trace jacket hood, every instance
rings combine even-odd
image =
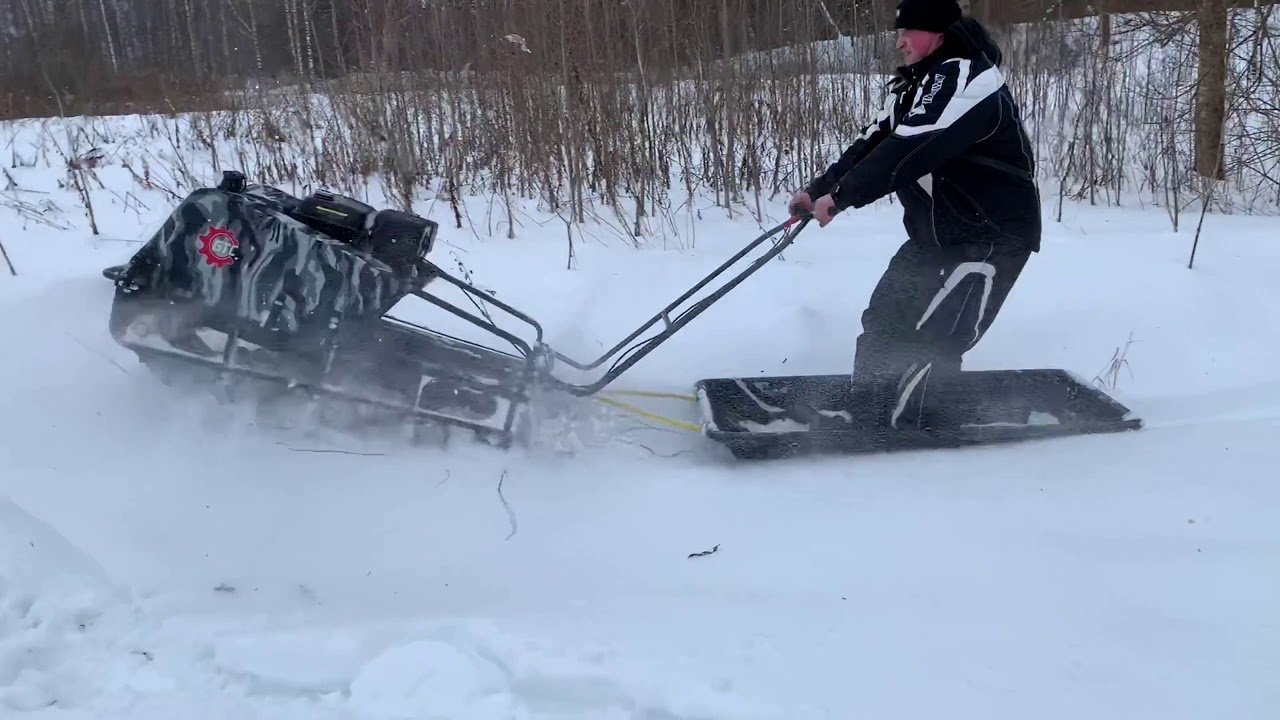
[[[943,51],[973,59],[984,57],[993,65],[999,67],[1003,60],[1003,54],[982,24],[972,17],[965,17],[950,26],[944,35]],[[947,47],[952,45],[954,49]]]

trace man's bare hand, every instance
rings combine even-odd
[[[788,210],[791,216],[796,216],[813,211],[814,203],[811,197],[808,193],[802,191],[795,194],[792,198],[788,206]]]
[[[837,212],[834,199],[829,193],[818,199],[813,207],[813,216],[818,222],[820,227],[824,227],[832,221]]]

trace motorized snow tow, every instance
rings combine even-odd
[[[332,399],[421,427],[464,429],[501,448],[511,446],[534,390],[593,396],[788,247],[810,220],[794,217],[766,231],[594,361],[579,362],[549,347],[537,320],[428,261],[440,228],[436,222],[402,211],[376,208],[341,194],[319,191],[300,198],[266,184],[249,184],[242,173],[227,170],[218,186],[193,190],[129,262],[103,271],[116,285],[109,324],[112,337],[152,368],[201,367],[221,386],[240,378],[318,399]],[[968,445],[1135,429],[1142,424],[1115,400],[1064,370],[964,371],[957,381],[971,400],[966,424],[945,431],[891,432],[850,422],[851,393],[849,375],[701,379],[693,384],[702,434],[743,458],[772,458],[812,452],[841,453]],[[454,316],[490,340],[489,344],[461,338],[388,314],[408,298],[417,298]],[[698,301],[691,298],[769,241],[773,246]],[[564,381],[555,372],[561,366],[601,375],[586,385]],[[460,291],[480,316],[428,289],[444,285]],[[528,328],[523,334],[502,328],[493,320],[493,309]],[[646,340],[640,337],[660,323],[661,329]],[[505,342],[513,351],[490,347]]]

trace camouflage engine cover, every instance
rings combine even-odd
[[[185,326],[207,326],[229,333],[234,326],[249,341],[270,345],[291,344],[290,340],[306,342],[307,336],[327,334],[333,320],[360,325],[377,320],[418,285],[414,278],[400,275],[375,257],[317,231],[287,214],[300,200],[275,188],[253,184],[239,193],[212,188],[196,189],[177,206],[159,230],[133,258],[117,284],[117,306],[136,299],[154,307],[154,301],[162,301],[173,311],[180,307]]]

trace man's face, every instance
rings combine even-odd
[[[939,33],[908,29],[897,29],[898,38],[896,47],[904,54],[904,64],[912,64],[926,57],[941,45],[943,35]]]

